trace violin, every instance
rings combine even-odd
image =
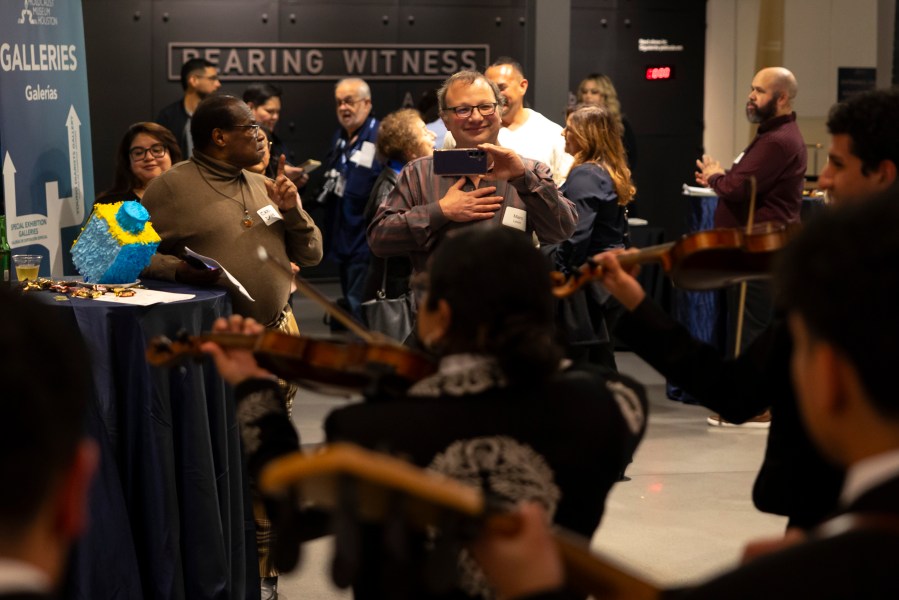
[[[687,290],[698,291],[717,289],[748,280],[764,278],[768,276],[776,254],[798,230],[798,226],[771,222],[754,226],[748,233],[741,229],[719,228],[687,234],[676,241],[644,248],[635,253],[623,254],[618,257],[621,266],[626,269],[640,264],[659,263],[676,287]],[[554,295],[560,299],[569,296],[589,282],[601,278],[603,269],[591,258],[575,272],[568,276],[558,272],[551,273]]]
[[[309,336],[296,336],[268,329],[259,335],[248,335],[236,333],[206,333],[192,336],[182,335],[173,341],[161,335],[150,340],[146,352],[147,362],[154,366],[170,366],[185,356],[203,356],[199,346],[208,341],[214,342],[225,348],[250,349],[259,364],[279,377],[306,387],[329,393],[364,390],[374,385],[382,389],[403,391],[411,384],[433,373],[435,369],[433,362],[425,355],[396,343],[387,343],[317,339]]]
[[[297,288],[343,324],[361,339],[348,341],[292,335],[278,331],[268,330],[258,335],[247,335],[235,333],[209,333],[193,336],[181,335],[174,342],[163,336],[154,337],[147,346],[146,355],[148,363],[155,366],[169,366],[185,355],[202,356],[200,346],[207,341],[215,342],[224,348],[239,348],[251,350],[259,365],[285,380],[326,393],[344,393],[350,391],[361,391],[369,396],[381,391],[394,395],[401,394],[413,383],[435,372],[436,368],[431,358],[388,337],[368,330],[309,283],[275,262],[296,283]],[[260,246],[259,255],[260,260],[271,260]]]
[[[259,488],[271,499],[293,510],[301,499],[304,507],[325,511],[334,515],[334,561],[331,572],[336,584],[343,588],[352,584],[358,562],[358,540],[354,531],[358,523],[389,523],[394,534],[400,526],[429,532],[435,546],[457,551],[434,552],[425,577],[436,587],[446,572],[450,573],[450,584],[455,578],[458,546],[480,528],[513,535],[522,526],[517,515],[497,512],[482,490],[432,471],[422,469],[398,458],[378,453],[347,443],[331,443],[315,454],[296,452],[280,456],[267,463],[260,476]],[[613,600],[657,600],[662,593],[652,582],[611,559],[589,550],[589,541],[569,532],[557,530],[553,536],[566,572],[567,587],[584,595]],[[282,545],[279,569],[292,571],[298,557],[297,541],[282,534],[278,542]]]

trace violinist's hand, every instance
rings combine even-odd
[[[462,177],[450,187],[445,196],[438,201],[438,206],[446,217],[451,221],[462,222],[489,219],[501,208],[502,197],[492,195],[496,190],[495,186],[488,186],[468,191],[461,191],[466,179]]]
[[[233,386],[252,378],[273,379],[273,374],[259,366],[251,350],[244,348],[223,348],[215,342],[205,342],[199,347],[203,352],[209,354],[213,359],[222,378]],[[226,319],[222,318],[217,319],[213,326],[213,332],[220,333],[236,333],[248,335],[260,335],[264,330],[263,326],[251,318],[245,318],[239,315],[232,315]]]
[[[619,255],[637,253],[636,249],[623,250],[617,249],[597,254],[593,260],[602,268],[598,279],[608,291],[628,310],[632,311],[642,302],[646,295],[642,287],[635,278],[640,266],[635,266],[629,270],[625,270],[621,265],[618,259]]]
[[[724,175],[725,171],[717,160],[713,159],[710,155],[704,154],[701,159],[696,160],[696,164],[699,171],[694,173],[696,182],[703,186],[709,187],[708,179],[713,175],[718,174]]]
[[[487,180],[504,180],[506,181],[520,177],[525,174],[525,169],[523,161],[515,151],[507,148],[487,143],[478,144],[478,148],[486,151],[490,156],[493,163],[493,168],[483,178]]]
[[[288,210],[294,209],[298,206],[302,206],[300,197],[296,186],[285,173],[286,160],[286,156],[282,154],[278,160],[277,175],[275,179],[266,181],[266,185],[269,197],[282,212]]]
[[[542,506],[535,502],[521,504],[515,515],[520,517],[520,528],[513,533],[487,530],[468,548],[483,570],[490,585],[501,599],[524,597],[561,588],[564,581],[564,569],[549,527],[546,513]]]

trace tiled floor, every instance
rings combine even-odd
[[[604,519],[592,542],[592,547],[663,585],[679,585],[700,579],[735,563],[746,540],[782,533],[786,520],[757,512],[750,503],[750,489],[762,457],[767,431],[712,428],[705,421],[708,411],[666,400],[662,378],[632,353],[618,354],[619,369],[645,383],[651,395],[650,423],[647,435],[627,472],[632,481],[617,484],[610,495]],[[329,580],[330,541],[324,540],[304,546],[304,563],[299,570],[281,577],[280,592],[283,600],[328,600],[352,597],[349,592],[335,589]],[[305,445],[321,442],[321,421],[331,408],[354,400],[303,393],[294,404],[294,419]],[[303,333],[325,335],[320,310],[301,298],[294,305]],[[322,286],[324,292],[334,295],[334,284]]]

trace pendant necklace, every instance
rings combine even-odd
[[[240,224],[245,228],[249,229],[253,227],[253,220],[247,208],[244,192],[243,183],[244,185],[243,173],[240,174],[238,181],[240,191],[241,199],[240,201],[230,196],[215,188],[208,180],[203,173],[198,164],[194,162],[198,172],[206,184],[214,191],[220,195],[242,206],[243,210],[243,217]]]

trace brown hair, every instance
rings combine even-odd
[[[141,183],[131,170],[130,147],[135,137],[142,133],[152,136],[165,146],[173,164],[181,161],[182,157],[179,145],[173,134],[164,126],[151,122],[138,122],[130,126],[123,137],[117,149],[114,179],[112,187],[101,194],[98,201],[107,196],[125,193],[141,185]]]
[[[378,130],[376,146],[378,153],[386,159],[405,162],[412,159],[417,158],[418,144],[420,137],[416,121],[422,120],[420,114],[416,109],[402,109],[393,112],[384,117],[381,122]]]
[[[567,135],[572,136],[580,149],[575,155],[572,168],[588,162],[593,162],[603,167],[609,174],[614,184],[620,205],[625,205],[632,201],[636,192],[631,176],[618,127],[610,110],[604,107],[593,105],[584,105],[576,108],[570,115],[567,122]]]
[[[611,79],[606,75],[598,73],[591,73],[579,83],[577,90],[577,103],[583,103],[583,95],[582,91],[584,84],[590,81],[594,82],[597,86],[603,98],[603,106],[607,108],[612,114],[614,119],[623,132],[623,126],[621,108],[620,102],[615,88]]]

